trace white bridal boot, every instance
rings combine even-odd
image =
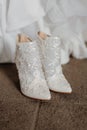
[[[56,92],[67,93],[71,93],[72,91],[70,84],[68,82],[63,74],[61,65],[60,56],[60,39],[57,37],[48,37],[44,40],[40,38],[42,37],[39,37],[40,41],[43,44],[38,44],[41,46],[43,54],[42,53],[43,58],[42,58],[44,70],[47,82],[48,82],[48,85],[51,90]]]
[[[44,76],[42,69],[42,65],[41,64],[39,52],[37,42],[35,41],[31,41],[29,42],[18,43],[17,45],[16,58],[16,63],[19,75],[20,82],[21,88],[22,93],[27,96],[31,98],[43,100],[50,100],[51,98],[50,92],[45,79]]]

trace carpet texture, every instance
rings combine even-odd
[[[63,66],[63,70],[68,80],[72,86],[73,90],[73,93],[69,95],[56,93],[51,92],[52,96],[52,97],[51,101],[46,101],[48,102],[42,101],[38,101],[28,98],[21,94],[20,90],[20,86],[16,67],[15,64],[1,64],[0,67],[0,130],[87,130],[87,60],[79,60],[71,59],[71,62],[68,64]]]

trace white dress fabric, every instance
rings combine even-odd
[[[63,64],[68,63],[70,58],[69,58],[71,54],[76,58],[79,59],[87,58],[87,48],[85,44],[85,38],[84,40],[83,35],[84,31],[87,31],[87,0],[50,0],[52,1],[48,0],[48,1],[46,4],[44,0],[43,3],[46,6],[44,6],[47,13],[45,20],[46,26],[49,26],[53,35],[58,35],[61,39],[62,43],[61,56],[61,63]]]
[[[15,53],[16,45],[16,35],[19,31],[19,29],[29,25],[33,23],[41,18],[45,15],[45,13],[41,5],[40,0],[0,0],[0,63],[7,62],[14,62]]]
[[[31,24],[39,19],[43,16],[45,15],[45,14],[41,6],[40,1],[41,0],[10,0],[9,5],[9,7],[7,17],[7,28],[8,32],[10,30],[14,31],[12,30],[17,29],[25,26]]]
[[[15,51],[16,41],[16,35],[19,31],[19,29],[34,23],[35,21],[39,21],[41,19],[45,22],[46,27],[44,31],[49,29],[50,28],[52,34],[60,37],[62,42],[61,47],[61,60],[62,64],[69,62],[69,57],[71,54],[76,58],[80,59],[87,58],[87,48],[85,44],[85,40],[83,37],[83,32],[87,30],[87,1],[85,0],[0,0],[0,62],[14,62]],[[45,15],[44,19],[41,18],[44,16]],[[41,4],[42,2],[42,6]],[[45,13],[44,11],[45,9]]]

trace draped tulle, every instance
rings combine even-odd
[[[46,10],[46,15],[44,20],[47,27],[48,26],[50,28],[53,35],[58,35],[62,40],[61,58],[61,61],[63,64],[69,62],[69,57],[71,54],[76,58],[80,59],[87,58],[87,48],[85,44],[85,39],[83,37],[83,32],[87,30],[87,1],[85,0],[50,0],[52,1],[48,0],[47,3],[43,2],[45,10]]]
[[[45,15],[44,11],[40,3],[40,0],[10,0],[9,5],[7,17],[7,29],[8,31],[11,30],[17,29],[23,27],[27,26],[27,25],[31,24],[39,19],[43,16]]]
[[[85,39],[83,38],[83,34],[87,29],[87,1],[85,0],[0,0],[0,55],[0,62],[12,62],[14,58],[13,58],[15,54],[15,48],[16,44],[15,41],[15,37],[18,32],[20,28],[24,28],[24,27],[33,23],[36,21],[39,21],[45,15],[44,19],[42,20],[45,22],[45,26],[46,26],[45,30],[49,30],[47,29],[48,27],[51,31],[52,35],[56,35],[60,37],[61,39],[61,62],[64,64],[68,62],[69,62],[69,57],[71,54],[76,58],[80,59],[87,58],[87,48],[85,44]],[[41,4],[42,2],[42,6]],[[44,11],[45,9],[45,13]]]
[[[16,37],[17,33],[19,33],[21,28],[23,28],[30,25],[31,24],[37,21],[42,18],[45,14],[43,7],[41,5],[40,0],[0,0],[0,60],[1,64],[3,62],[14,62],[15,55],[16,43]]]

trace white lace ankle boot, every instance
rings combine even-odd
[[[69,84],[64,75],[62,71],[61,63],[60,58],[60,39],[57,37],[48,37],[44,40],[43,41],[40,37],[40,40],[42,44],[40,45],[42,49],[43,54],[41,55],[43,55],[42,62],[43,60],[43,65],[45,73],[46,79],[48,83],[50,89],[56,92],[67,93],[71,93],[72,91],[70,84]]]
[[[31,98],[43,100],[50,100],[51,98],[50,92],[45,79],[44,76],[42,69],[42,67],[40,59],[38,47],[36,41],[32,42],[28,42],[17,44],[16,59],[16,63],[19,75],[20,82],[21,88],[22,93],[27,96]]]

